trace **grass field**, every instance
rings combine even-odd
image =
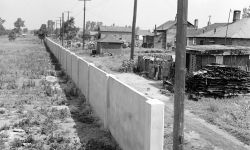
[[[80,94],[70,79],[60,70],[60,66],[50,55],[36,37],[19,38],[14,42],[9,42],[6,37],[0,37],[0,125],[0,150],[7,150],[11,149],[28,150],[102,150],[119,150],[119,147],[113,139],[110,133],[103,128],[99,120],[93,113],[90,106],[86,102],[84,96]]]
[[[228,99],[213,99],[203,98],[200,100],[196,102],[197,101],[192,101],[186,100],[185,107],[185,108],[189,110],[196,115],[210,123],[215,125],[224,130],[225,130],[245,144],[250,145],[250,97],[246,96],[246,97],[239,96],[241,97],[239,97]]]

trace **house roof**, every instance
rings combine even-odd
[[[203,27],[202,30],[203,28],[205,32],[213,30],[216,28],[222,27],[227,25],[229,23],[216,23],[212,24],[208,26]]]
[[[100,31],[107,32],[127,32],[131,33],[132,32],[132,28],[131,27],[127,27],[113,26],[100,26],[99,29]]]
[[[250,47],[238,46],[228,45],[224,46],[226,45],[196,45],[192,46],[187,46],[187,52],[197,52],[203,54],[222,54],[226,55],[233,54],[250,54]]]
[[[250,39],[250,18],[245,18],[233,23],[229,24],[228,27],[227,37],[230,38],[237,38]],[[198,35],[195,37],[211,37],[224,38],[226,35],[227,26],[223,26],[223,27],[216,28],[213,30],[206,32],[203,34]]]
[[[202,27],[204,28],[194,29],[187,29],[187,37],[195,37],[206,32],[216,29],[220,27],[226,26],[228,24],[226,23],[215,23],[213,24],[212,24],[208,26]]]
[[[167,30],[171,28],[177,24],[177,21],[175,20],[170,20],[166,22],[156,28],[157,31]],[[192,23],[188,22],[188,25],[190,25],[194,26]]]
[[[187,37],[193,37],[197,35],[202,34],[204,30],[202,29],[187,29]]]
[[[156,28],[156,30],[167,30],[176,24],[178,22],[175,20],[170,20],[166,22]]]
[[[112,35],[108,35],[103,38],[98,40],[97,42],[104,43],[121,43],[122,45],[123,42],[117,39]]]
[[[155,35],[151,32],[150,31],[150,30],[138,30],[137,33],[137,35],[146,36],[152,36]]]

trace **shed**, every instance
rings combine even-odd
[[[97,54],[111,53],[112,54],[121,54],[122,46],[123,42],[119,40],[118,40],[114,37],[111,35],[109,35],[97,41]]]
[[[202,69],[206,65],[215,63],[218,64],[231,66],[240,68],[247,71],[250,69],[249,62],[250,47],[237,46],[233,46],[213,45],[197,45],[195,46],[189,46],[187,47],[186,58],[186,66],[189,73]]]

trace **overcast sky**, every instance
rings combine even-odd
[[[60,17],[62,12],[68,10],[72,12],[70,15],[76,18],[76,24],[78,27],[82,27],[83,9],[83,2],[76,0],[0,0],[0,17],[7,21],[3,24],[7,28],[13,28],[14,21],[20,16],[25,22],[26,27],[30,29],[35,29],[39,28],[41,24],[46,23],[50,19],[55,20]],[[133,0],[92,0],[87,3],[87,7],[86,20],[101,21],[106,25],[111,25],[113,24],[123,26],[132,24],[133,6]],[[189,0],[188,19],[192,24],[195,18],[199,19],[199,27],[202,27],[206,25],[208,20],[208,16],[212,15],[211,21],[212,23],[219,22],[227,22],[230,7],[233,10],[240,10],[250,5],[250,0]],[[137,26],[143,29],[153,29],[155,24],[158,26],[168,20],[174,20],[177,10],[177,0],[138,0]]]

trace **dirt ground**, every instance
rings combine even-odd
[[[238,98],[221,100],[209,99],[202,99],[198,101],[191,101],[186,99],[185,104],[186,115],[185,118],[185,149],[203,149],[207,150],[220,149],[231,150],[238,149],[250,149],[250,97],[239,97]],[[88,51],[79,50],[72,50],[88,61],[94,63],[99,68],[109,73],[114,74],[122,81],[135,88],[149,97],[164,101],[166,105],[165,116],[165,149],[172,149],[173,111],[173,105],[174,101],[173,94],[161,90],[162,86],[162,82],[145,79],[135,74],[118,72],[123,60],[129,59],[129,49],[123,50],[122,55],[113,56],[95,57],[90,56]],[[138,55],[139,48],[134,55]],[[216,140],[214,137],[221,138]]]
[[[62,71],[59,64],[55,60],[46,50],[43,44],[36,37],[30,36],[26,38],[20,38],[13,42],[9,42],[6,37],[0,37],[0,125],[0,149],[3,150],[15,149],[22,150],[106,150],[119,150],[120,148],[113,139],[110,133],[103,128],[98,118],[93,113],[90,106],[86,102],[84,97],[77,89],[71,81]]]

